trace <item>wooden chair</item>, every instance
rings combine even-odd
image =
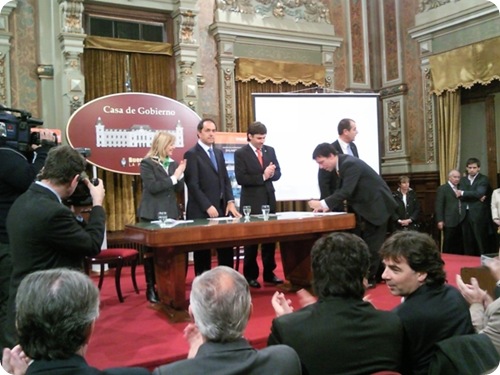
[[[100,291],[102,286],[104,277],[104,265],[106,264],[115,266],[115,285],[119,301],[124,302],[121,290],[121,285],[120,280],[122,267],[126,264],[131,264],[131,275],[134,288],[137,295],[139,291],[136,281],[135,273],[138,260],[138,251],[134,249],[120,248],[115,248],[111,249],[103,249],[98,255],[91,257],[85,257],[85,269],[88,275],[93,264],[100,264],[100,271],[98,287]]]

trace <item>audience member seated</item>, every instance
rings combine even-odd
[[[401,320],[404,332],[403,361],[403,373],[416,375],[427,374],[429,365],[436,349],[435,343],[454,336],[469,334],[474,332],[467,304],[465,300],[457,289],[446,284],[446,274],[444,270],[444,263],[435,242],[429,235],[414,231],[398,231],[386,240],[380,251],[385,268],[382,277],[393,295],[404,297],[404,302],[398,306],[394,310]]]
[[[301,374],[300,362],[296,352],[292,348],[282,345],[265,348],[261,350],[255,350],[243,336],[252,308],[251,297],[247,281],[240,273],[226,266],[220,266],[205,272],[193,280],[190,298],[189,312],[193,319],[193,323],[189,324],[184,332],[190,347],[188,359],[165,365],[154,370],[154,375],[169,374],[181,375],[186,374],[215,374],[219,375],[244,374],[255,374],[292,375]]]
[[[363,301],[370,262],[370,255],[367,245],[361,238],[349,233],[333,233],[316,241],[311,252],[311,259],[313,275],[313,287],[318,301],[305,291],[301,291],[302,305],[307,305],[295,312],[282,293],[275,293],[272,299],[272,303],[278,317],[273,320],[268,345],[287,344],[296,350],[301,361],[303,374],[368,374],[385,370],[398,371],[401,365],[402,343],[402,328],[398,316],[392,312],[376,310],[369,302]]]
[[[471,278],[470,284],[465,284],[460,275],[456,275],[456,281],[459,289],[463,296],[470,305],[470,313],[473,325],[476,332],[485,334],[490,338],[499,354],[500,354],[500,297],[500,288],[497,284],[500,279],[500,260],[496,259],[492,259],[486,263],[497,283],[494,300],[486,291],[480,288],[477,279]]]
[[[410,188],[410,180],[408,176],[399,176],[398,189],[392,193],[398,205],[396,211],[392,228],[394,230],[418,230],[419,228],[420,205],[415,191]]]
[[[19,286],[16,298],[16,322],[19,339],[19,345],[12,349],[4,349],[2,365],[7,373],[15,374],[82,375],[114,374],[119,375],[144,375],[151,374],[144,368],[118,368],[101,371],[88,365],[84,358],[87,347],[99,313],[99,290],[87,276],[80,272],[62,268],[55,269],[35,272],[25,277]]]

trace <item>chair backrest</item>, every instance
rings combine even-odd
[[[429,368],[429,375],[474,375],[485,374],[499,366],[500,356],[496,350],[490,338],[486,334],[474,334],[455,336],[438,342],[436,351]]]

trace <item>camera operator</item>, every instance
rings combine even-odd
[[[2,334],[5,341],[3,345],[10,348],[16,344],[15,315],[15,299],[18,287],[24,276],[35,271],[63,267],[83,270],[84,257],[95,255],[100,252],[105,232],[105,212],[102,206],[105,192],[101,179],[95,187],[87,178],[82,177],[86,164],[84,157],[76,150],[66,145],[53,147],[49,152],[43,168],[34,183],[13,204],[8,214],[6,224],[12,260],[12,272],[7,309],[7,317]],[[71,196],[81,180],[88,188],[92,201],[92,206],[87,223],[79,221],[72,211],[61,202]]]
[[[8,145],[6,141],[7,137],[5,124],[0,123],[0,170],[0,332],[4,332],[3,328],[6,317],[6,307],[8,298],[10,278],[12,267],[11,257],[9,249],[9,241],[6,229],[6,219],[10,208],[16,199],[27,190],[44,164],[48,152],[51,147],[55,146],[53,132],[46,130],[40,130],[40,145],[32,145],[33,155],[25,155]],[[6,343],[4,343],[0,334],[0,347],[4,347]],[[27,156],[32,156],[29,161]]]

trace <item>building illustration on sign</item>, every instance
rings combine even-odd
[[[158,130],[154,130],[148,125],[133,125],[128,129],[106,129],[105,125],[102,121],[101,117],[98,117],[95,125],[96,131],[96,147],[102,147],[125,148],[149,148],[155,135]],[[165,130],[176,137],[175,147],[184,147],[184,130],[180,120],[178,119],[175,130]]]

